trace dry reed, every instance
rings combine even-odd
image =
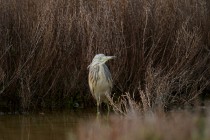
[[[7,106],[11,103],[24,109],[43,108],[49,107],[54,108],[72,105],[76,102],[81,106],[90,106],[92,99],[89,93],[87,82],[87,67],[94,55],[98,53],[103,53],[117,56],[117,59],[109,64],[115,84],[114,91],[118,96],[124,93],[132,93],[132,97],[143,111],[146,111],[157,107],[161,109],[166,109],[170,108],[174,105],[180,105],[189,104],[195,101],[209,83],[209,59],[208,38],[205,36],[209,34],[207,4],[205,0],[163,0],[120,0],[34,0],[0,0],[0,76],[1,88],[0,95],[3,100],[7,102]]]
[[[105,140],[109,139],[112,140],[172,140],[170,139],[177,140],[206,140],[210,138],[209,131],[210,133],[209,122],[209,116],[207,117],[202,116],[195,113],[190,113],[186,111],[176,112],[172,112],[168,114],[160,115],[156,114],[143,116],[139,118],[140,117],[126,117],[112,116],[105,120],[101,118],[87,122],[80,123],[77,129],[77,133],[75,133],[74,139],[81,140],[98,140],[96,139]]]

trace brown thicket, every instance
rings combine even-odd
[[[1,89],[0,94],[1,98],[9,104],[20,105],[22,109],[45,107],[60,107],[77,102],[86,106],[90,105],[89,101],[92,101],[87,84],[88,65],[91,61],[95,54],[100,53],[111,55],[116,55],[118,58],[108,64],[112,73],[115,85],[113,92],[119,95],[129,93],[142,110],[146,111],[157,106],[162,109],[170,107],[173,105],[183,105],[193,102],[209,83],[209,58],[208,39],[205,35],[209,35],[207,4],[205,0],[163,0],[57,0],[0,0],[0,73]]]

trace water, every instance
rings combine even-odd
[[[66,111],[66,112],[44,113],[39,113],[24,115],[0,115],[0,140],[53,140],[73,140],[75,136],[74,137],[74,133],[79,122],[82,122],[82,120],[88,120],[93,117],[93,113],[75,112],[70,112]]]
[[[206,131],[210,132],[210,128],[208,127],[210,123],[210,102],[205,107],[197,108],[198,110],[194,109],[194,111],[182,110],[177,110],[174,117],[172,114],[172,119],[166,119],[167,117],[157,115],[150,117],[147,116],[145,120],[141,119],[131,118],[134,119],[133,124],[128,115],[128,119],[123,120],[120,116],[116,115],[110,116],[108,120],[106,113],[100,117],[96,117],[96,112],[90,110],[86,111],[61,111],[46,113],[33,113],[21,115],[17,114],[5,114],[0,112],[0,140],[77,140],[75,139],[87,140],[87,136],[89,136],[89,140],[92,140],[92,138],[99,139],[103,136],[107,136],[104,139],[108,138],[113,135],[121,139],[121,135],[129,138],[129,132],[136,132],[136,127],[138,131],[139,130],[143,130],[152,126],[149,130],[156,126],[157,128],[161,128],[158,122],[162,119],[162,122],[168,122],[162,126],[167,128],[174,125],[173,120],[179,119],[178,123],[182,126],[185,122],[187,126],[190,126],[185,128],[194,132],[197,128],[197,122],[194,120],[199,120],[198,123],[202,123],[198,126],[206,127]],[[204,122],[196,112],[204,112],[205,116]],[[155,133],[165,134],[165,132],[161,133],[158,131]],[[180,129],[178,124],[176,131]],[[130,128],[129,124],[134,126],[131,127]],[[129,130],[128,134],[125,133]],[[189,132],[185,131],[184,134]],[[139,124],[145,124],[143,125],[137,125]],[[134,135],[140,135],[138,133]],[[76,138],[80,136],[82,138]],[[81,130],[81,126],[83,127]],[[179,136],[179,134],[176,135]]]

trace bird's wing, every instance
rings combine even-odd
[[[94,93],[95,95],[94,91],[94,87],[96,87],[99,76],[98,77],[99,67],[97,66],[95,67],[91,67],[89,70],[89,74],[88,81],[90,89],[91,92],[93,96],[95,96]]]
[[[111,74],[107,66],[105,65],[104,64],[104,69],[105,75],[110,87],[110,92],[113,86],[113,82]]]
[[[93,82],[93,76],[90,71],[89,74],[88,81],[90,90],[92,94],[94,93]]]

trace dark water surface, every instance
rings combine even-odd
[[[112,134],[106,125],[102,125],[101,131],[95,131],[99,128],[94,126],[91,130],[91,124],[98,121],[103,122],[103,121],[107,122],[107,116],[105,113],[98,118],[96,114],[95,110],[81,111],[83,110],[77,111],[67,111],[46,112],[36,113],[30,113],[22,115],[16,114],[5,114],[0,112],[0,140],[76,140],[78,136],[82,136],[82,139],[88,139],[86,134],[90,135],[89,140],[92,140],[92,137],[96,136],[96,140],[104,130],[108,131],[103,134],[108,134],[108,133]],[[190,126],[185,128],[192,130],[191,125],[193,126],[196,131],[198,129],[196,123],[192,124],[188,122],[194,122],[193,117],[200,121],[198,121],[198,126],[202,128],[202,134],[204,134],[203,130],[208,131],[207,134],[209,134],[210,112],[210,102],[204,107],[200,107],[189,110],[177,110],[170,120],[177,120],[175,119],[180,118],[180,114],[183,114],[183,118],[179,121],[182,123],[182,119],[186,121],[186,125]],[[159,127],[158,122],[154,122],[162,119],[162,121],[167,118],[162,116],[155,118],[155,116],[151,115],[144,121],[144,119],[136,120],[136,122],[141,124],[145,123],[146,128],[149,128],[150,124],[153,124]],[[109,126],[112,126],[113,134],[115,134],[115,127],[117,131],[121,126],[124,120],[120,121],[115,121],[120,119],[121,117],[117,116],[117,120],[116,117],[108,121],[109,122],[117,122]],[[126,131],[117,135],[117,136],[126,135],[127,129]],[[138,129],[141,129],[141,125],[136,125]],[[79,126],[84,126],[84,129],[79,129]],[[164,124],[170,128],[170,124]],[[129,123],[125,122],[125,126],[130,123],[129,119]],[[147,120],[151,120],[148,124]],[[129,128],[131,133],[133,130]],[[180,128],[178,127],[175,129],[177,130]],[[93,136],[93,129],[95,133]],[[135,123],[135,116],[134,118],[133,118]],[[173,123],[173,121],[168,122]],[[184,134],[188,132],[186,131]]]
[[[65,111],[66,112],[45,113],[36,113],[24,115],[17,115],[13,114],[9,115],[4,114],[0,115],[0,140],[73,140],[75,136],[74,135],[74,131],[76,131],[76,127],[78,123],[84,121],[84,120],[88,120],[93,117],[94,113],[77,112],[73,112]]]

